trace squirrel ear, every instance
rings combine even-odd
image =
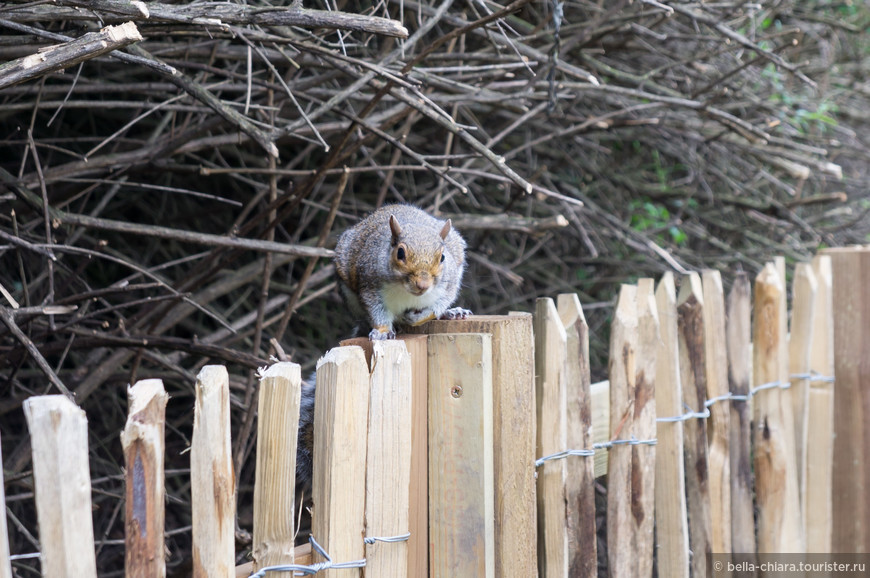
[[[442,240],[446,240],[447,236],[451,232],[452,228],[452,224],[451,219],[448,219],[445,223],[440,233]]]
[[[400,226],[397,220],[394,215],[390,215],[390,219],[389,222],[392,234],[394,241],[400,236],[402,231]]]

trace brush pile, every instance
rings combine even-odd
[[[115,576],[124,568],[120,433],[126,415],[126,385],[141,378],[162,377],[170,394],[167,467],[169,568],[184,576],[190,533],[185,447],[192,425],[194,375],[206,363],[227,363],[231,373],[241,529],[249,529],[256,368],[284,355],[310,369],[319,354],[350,333],[352,322],[340,306],[329,256],[339,231],[384,202],[409,202],[453,219],[470,243],[470,269],[460,303],[480,314],[532,309],[534,297],[576,290],[587,307],[598,377],[604,368],[610,300],[621,280],[710,267],[754,272],[774,254],[803,260],[820,246],[867,242],[870,231],[870,115],[868,10],[849,3],[780,1],[744,2],[586,1],[403,0],[283,5],[262,0],[240,4],[224,2],[165,3],[118,0],[54,0],[50,2],[0,2],[0,148],[0,419],[13,554],[38,550],[22,401],[34,394],[71,392],[89,416],[100,575]]]

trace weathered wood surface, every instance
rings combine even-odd
[[[165,409],[168,398],[160,379],[141,380],[128,389],[129,408],[127,422],[121,434],[121,442],[125,458],[125,567],[127,578],[161,578],[166,575],[164,538],[165,498],[164,456],[165,452]]]
[[[429,469],[430,525],[430,576],[434,578],[465,576],[492,578],[495,574],[493,459],[491,337],[487,334],[438,334],[429,337],[429,413],[430,435]]]
[[[492,335],[494,475],[495,479],[495,524],[496,574],[499,578],[512,578],[516,576],[532,576],[537,570],[536,510],[536,482],[534,469],[528,466],[536,460],[536,422],[531,418],[536,412],[535,384],[534,338],[532,328],[532,315],[527,312],[504,316],[473,316],[465,320],[445,321],[432,321],[417,329],[431,334],[452,333],[487,333]]]
[[[637,313],[638,331],[635,372],[635,395],[633,401],[633,434],[637,440],[656,440],[656,397],[657,356],[660,345],[659,319],[654,294],[654,281],[650,278],[638,279],[637,292]],[[631,445],[631,503],[633,530],[633,577],[651,577],[653,572],[654,546],[656,445],[648,444]]]
[[[364,530],[366,463],[369,399],[369,369],[362,348],[352,346],[332,348],[317,362],[317,380],[314,425],[314,456],[312,488],[312,533],[322,547],[335,560],[349,561],[362,559],[364,555]],[[331,569],[323,572],[327,578],[355,578],[361,575],[361,569]],[[313,557],[316,562],[325,561],[316,553]]]
[[[567,449],[567,426],[566,367],[567,335],[551,298],[539,298],[536,303],[534,323],[535,345],[535,373],[537,380],[537,450],[539,456],[548,456]],[[546,461],[538,467],[537,494],[538,520],[538,571],[540,576],[564,577],[568,575],[568,542],[566,500],[566,459]]]
[[[373,341],[373,354],[371,362],[371,373],[366,482],[365,526],[367,537],[391,537],[406,534],[409,530],[410,481],[412,444],[412,389],[411,358],[402,340]],[[366,565],[362,575],[369,577],[389,576],[399,578],[408,576],[408,541],[390,543],[378,541],[365,546]]]
[[[297,442],[302,387],[301,370],[299,364],[283,362],[272,365],[262,374],[259,385],[256,461],[253,514],[254,518],[252,554],[254,572],[268,566],[294,563],[295,509],[295,481]],[[292,572],[272,572],[269,578],[290,577]]]
[[[559,295],[557,299],[557,309],[566,333],[567,347],[565,384],[567,401],[567,447],[577,449],[592,449],[593,435],[590,382],[589,349],[589,330],[578,296],[573,293]],[[566,501],[567,505],[569,575],[577,578],[597,576],[597,545],[595,511],[595,479],[594,460],[590,458],[574,458],[567,461]]]
[[[733,400],[731,406],[730,440],[731,482],[731,525],[732,551],[740,553],[751,553],[756,551],[753,493],[753,476],[751,456],[751,414],[749,401]],[[727,346],[729,363],[729,385],[732,395],[747,396],[750,390],[752,348],[751,343],[751,286],[747,275],[741,271],[736,277],[728,298]]]
[[[8,536],[8,532],[5,515],[0,516],[0,578],[12,578],[13,574],[9,557],[10,556]],[[5,504],[5,484],[0,483],[0,504]],[[0,464],[3,464],[2,455],[2,449],[0,449]],[[0,466],[0,471],[2,471],[2,466]]]
[[[706,572],[706,555],[712,552],[712,533],[707,430],[705,420],[689,419],[684,424],[684,445],[687,503],[691,557],[692,576],[704,576]],[[704,305],[701,279],[695,272],[684,277],[677,301],[679,360],[684,405],[691,411],[701,413],[705,411],[707,370],[706,365],[704,320]]]
[[[849,442],[834,444],[833,513],[833,552],[870,552],[870,428],[865,409],[870,407],[870,365],[870,278],[870,247],[848,247],[822,251],[832,259],[832,284],[834,324],[834,360],[836,383],[834,390],[835,439]]]
[[[796,375],[807,375],[810,369],[810,348],[812,341],[813,322],[817,282],[810,263],[798,263],[795,268],[792,295],[791,322],[788,341],[788,361],[791,386],[788,390],[788,400],[792,407],[794,422],[795,453],[801,514],[807,512],[806,481],[809,407],[809,395],[810,379],[790,377]]]
[[[638,326],[637,311],[637,287],[622,284],[612,322],[609,355],[610,409],[610,440],[630,439],[633,434],[633,407],[636,383],[636,359]],[[607,520],[608,565],[611,576],[632,576],[634,563],[630,554],[634,545],[631,491],[632,454],[630,445],[617,445],[610,450],[608,469]]]
[[[817,283],[810,350],[810,368],[820,379],[813,379],[810,384],[808,404],[809,408],[807,442],[806,499],[807,506],[805,520],[808,552],[831,553],[833,526],[832,500],[834,437],[834,384],[824,379],[834,377],[834,317],[832,297],[832,282],[831,259],[829,255],[818,255],[811,262]]]
[[[683,430],[683,422],[658,422],[656,427],[657,443],[655,482],[657,552],[659,575],[680,578],[689,578],[689,545],[685,480]],[[669,418],[683,414],[682,389],[680,378],[676,294],[673,274],[667,271],[659,282],[656,292],[656,304],[660,322],[661,339],[656,359],[656,417]]]
[[[235,486],[231,453],[231,440],[228,373],[224,366],[211,365],[203,367],[197,377],[195,388],[194,426],[191,447],[191,495],[194,578],[228,577],[233,575],[235,566],[234,518],[235,514]]]
[[[712,541],[712,552],[722,553],[731,552],[731,482],[730,459],[730,402],[718,401],[709,408],[711,414],[707,423],[708,435],[708,448]],[[704,315],[706,378],[706,394],[708,400],[728,395],[729,390],[724,291],[720,272],[713,270],[706,270],[701,273],[704,304]]]
[[[91,485],[88,462],[87,420],[84,411],[63,395],[33,396],[22,403],[31,439],[34,484],[40,544],[40,560],[43,576],[64,576],[80,578],[97,577],[92,516]]]

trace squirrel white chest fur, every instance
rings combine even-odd
[[[397,282],[395,283],[386,283],[381,289],[380,294],[386,309],[392,314],[394,319],[400,318],[403,313],[409,310],[415,310],[431,308],[437,304],[445,297],[443,288],[436,284],[423,294],[418,296],[411,293],[407,290],[403,283]]]

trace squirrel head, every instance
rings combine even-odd
[[[433,234],[431,230],[408,230],[406,235],[403,235],[403,228],[392,214],[389,221],[391,232],[391,249],[390,264],[393,271],[401,278],[406,290],[413,295],[418,296],[425,294],[438,280],[442,276],[445,258],[445,241],[452,228],[452,222],[448,219],[438,234]],[[408,225],[406,229],[411,229],[413,225]]]

